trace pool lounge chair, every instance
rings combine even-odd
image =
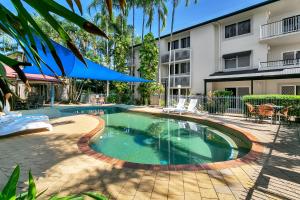
[[[189,103],[188,107],[186,110],[183,106],[183,108],[175,109],[174,113],[175,112],[179,112],[181,116],[182,113],[195,113],[197,112],[197,108],[196,108],[198,101],[197,99],[191,99]]]
[[[175,112],[177,110],[184,109],[184,107],[186,99],[180,98],[178,104],[177,103],[176,107],[173,107],[163,108],[163,112],[169,112],[167,113],[171,112]]]
[[[44,115],[39,115],[41,116],[36,115],[30,116],[31,115],[25,116],[19,116],[3,115],[5,116],[0,116],[0,137],[2,136],[6,136],[11,135],[15,133],[31,130],[47,129],[47,130],[51,131],[52,129],[52,125],[50,124],[48,116]]]

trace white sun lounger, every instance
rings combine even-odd
[[[167,113],[172,112],[173,112],[180,109],[184,109],[184,107],[186,99],[180,98],[178,104],[177,103],[176,107],[173,107],[163,108],[163,112],[169,112]]]
[[[36,115],[30,116],[17,116],[3,115],[5,116],[0,116],[0,136],[6,136],[19,132],[27,131],[29,130],[48,129],[50,132],[52,129],[52,125],[50,124],[48,116],[44,115],[39,115],[41,116]]]
[[[31,130],[46,129],[50,131],[52,130],[52,125],[50,124],[48,116],[44,115],[25,115],[23,116],[21,112],[10,111],[10,105],[8,101],[6,101],[6,105],[5,105],[3,110],[5,114],[5,115],[0,116],[0,136],[5,136],[13,134],[19,132]]]
[[[183,106],[183,108],[175,109],[174,113],[175,112],[179,112],[180,114],[188,112],[189,113],[196,113],[197,109],[196,107],[197,105],[198,100],[196,99],[191,99],[187,109],[186,110]]]

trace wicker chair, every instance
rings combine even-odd
[[[270,116],[271,120],[271,124],[273,122],[273,118],[275,114],[275,110],[272,105],[264,104],[262,106],[261,104],[258,108],[258,113],[260,120],[264,119],[265,118],[269,118]]]
[[[247,120],[250,116],[250,118],[254,116],[255,120],[257,116],[257,111],[253,105],[249,103],[245,103],[245,104],[247,108],[248,113],[246,114],[246,118]]]

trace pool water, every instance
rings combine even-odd
[[[135,163],[168,165],[171,164],[201,164],[235,159],[244,155],[248,151],[238,147],[238,146],[230,136],[211,127],[189,121],[185,121],[168,118],[160,117],[148,114],[144,114],[133,112],[127,112],[126,110],[114,107],[108,108],[84,108],[72,112],[83,113],[97,112],[103,114],[101,117],[105,120],[106,125],[103,133],[92,140],[91,144],[91,148],[108,156],[122,160]]]

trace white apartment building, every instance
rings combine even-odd
[[[163,36],[160,43],[160,57],[161,61],[160,68],[161,73],[160,76],[162,83],[167,82],[170,74],[170,94],[178,94],[180,88],[182,95],[193,94],[191,95],[205,94],[210,91],[219,90],[228,90],[233,91],[234,95],[239,96],[250,94],[285,94],[300,95],[300,0],[271,0],[204,22],[175,32],[171,43],[170,39],[170,35]],[[138,58],[138,45],[135,49],[135,59]],[[171,65],[169,65],[169,55],[171,49]],[[139,66],[139,60],[136,59],[135,66]]]

